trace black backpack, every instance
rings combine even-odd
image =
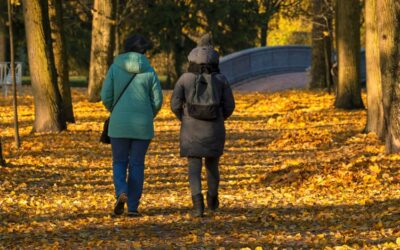
[[[193,91],[186,102],[187,107],[189,116],[201,120],[214,120],[218,118],[220,114],[220,110],[221,96],[218,95],[218,91],[216,87],[213,83],[213,78],[214,78],[212,74],[198,74],[196,78],[194,85]]]

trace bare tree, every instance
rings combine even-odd
[[[62,99],[57,84],[56,71],[54,63],[54,58],[51,39],[51,34],[48,11],[48,0],[23,0],[25,26],[27,41],[29,65],[35,105],[35,119],[33,129],[34,132],[58,132],[66,129],[66,123],[64,117]]]
[[[359,109],[364,108],[361,96],[361,84],[360,61],[360,16],[361,8],[359,0],[337,0],[336,7],[336,38],[338,62],[338,80],[335,107],[346,109]]]
[[[311,76],[311,80],[309,86],[312,89],[328,87],[329,91],[333,81],[330,73],[332,56],[332,23],[333,15],[332,2],[329,0],[311,0],[311,12],[309,15],[312,21],[312,53]]]
[[[400,67],[399,65],[400,57],[400,4],[397,0],[377,0],[377,11],[379,11],[378,20],[378,25],[380,60],[382,87],[382,96],[384,115],[384,123],[386,135],[386,153],[396,153],[400,152]]]
[[[54,58],[55,65],[57,73],[57,84],[62,98],[63,104],[63,108],[66,122],[74,123],[75,121],[72,103],[71,92],[69,84],[69,70],[67,56],[63,23],[62,4],[62,0],[48,0],[49,6],[49,14],[51,31],[52,43]]]
[[[379,47],[379,38],[377,20],[378,22],[377,0],[365,0],[365,5],[366,38],[366,59],[367,81],[367,93],[368,111],[366,132],[375,132],[382,140],[385,136],[384,115],[382,96],[382,88]]]
[[[17,93],[16,77],[15,68],[15,63],[14,46],[14,42],[13,37],[14,39],[13,30],[12,8],[11,0],[8,0],[8,19],[10,47],[10,61],[11,75],[13,90],[13,100],[14,122],[14,137],[16,149],[20,147],[20,145],[19,124],[18,119],[18,114]]]
[[[115,26],[116,0],[95,0],[94,2],[92,30],[91,49],[90,63],[89,78],[88,89],[89,101],[94,102],[100,101],[100,93],[101,87],[109,66],[112,61],[114,49],[115,35],[114,36]]]

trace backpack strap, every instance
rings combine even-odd
[[[126,90],[134,78],[135,78],[136,74],[133,74],[128,82],[125,86],[124,88],[114,103],[111,109],[110,113],[111,113],[118,102],[122,96],[123,94]]]

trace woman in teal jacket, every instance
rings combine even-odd
[[[128,216],[139,216],[138,209],[140,199],[142,194],[144,178],[144,164],[145,156],[151,140],[154,135],[154,129],[153,120],[161,108],[163,96],[159,80],[157,75],[144,54],[149,47],[149,41],[140,35],[134,35],[125,40],[125,53],[116,57],[108,72],[101,91],[101,97],[104,105],[110,111],[114,103],[123,90],[126,85],[129,84],[127,88],[115,106],[111,114],[108,133],[111,139],[112,152],[113,158],[113,177],[116,195],[117,200],[114,207],[114,213],[117,215],[123,214],[126,201],[128,208]],[[129,166],[128,179],[126,174]]]

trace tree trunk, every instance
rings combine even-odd
[[[13,102],[14,124],[14,133],[15,145],[17,149],[20,147],[20,142],[19,127],[18,116],[17,91],[16,76],[15,67],[15,63],[14,42],[13,26],[12,17],[13,13],[12,11],[12,7],[11,0],[8,0],[8,21],[9,29],[10,53],[11,75],[13,90]]]
[[[1,1],[0,4],[0,14],[1,12],[0,21],[0,62],[2,62],[6,61],[7,40],[6,33],[5,17],[7,8],[6,1]],[[3,156],[2,143],[1,138],[0,137],[0,166],[4,166],[7,164],[6,163]]]
[[[377,0],[366,0],[365,5],[366,38],[366,59],[367,81],[367,100],[368,106],[367,123],[366,132],[373,132],[377,134],[379,138],[384,139],[385,134],[384,117],[382,98],[382,89],[379,48],[379,37],[377,28],[377,14],[376,10]]]
[[[58,132],[66,129],[66,124],[64,118],[62,99],[58,89],[51,40],[51,35],[48,12],[48,4],[47,0],[23,0],[24,16],[28,51],[29,67],[33,91],[35,108],[35,119],[33,129],[34,132]]]
[[[89,101],[94,102],[100,101],[100,93],[103,82],[108,69],[112,61],[113,57],[115,37],[114,32],[115,28],[116,0],[95,0],[94,3],[91,45],[90,67],[89,74],[89,84],[88,89]]]
[[[1,138],[0,140],[0,166],[5,166],[6,164],[6,163],[3,157],[2,144]]]
[[[119,55],[121,50],[120,41],[120,33],[119,28],[117,25],[115,28],[115,43],[114,54],[113,52],[114,57],[115,57]]]
[[[182,72],[183,62],[183,56],[182,51],[183,53],[183,48],[180,48],[180,46],[176,46],[175,50],[174,48],[174,53],[173,57],[174,61],[174,69],[173,80],[174,82],[178,80],[178,78],[182,75],[183,71]]]
[[[179,36],[179,40],[176,41],[173,46],[174,46],[173,52],[174,70],[173,81],[176,81],[183,73],[183,63],[185,59],[184,50],[185,46],[185,38],[182,33]],[[178,30],[182,30],[181,26],[179,26]]]
[[[337,32],[338,70],[338,79],[337,94],[335,103],[335,107],[345,109],[360,109],[364,108],[361,96],[360,61],[360,11],[359,0],[337,0],[337,13],[336,26]]]
[[[261,45],[262,47],[266,47],[267,46],[269,25],[269,18],[265,18],[264,21],[264,22],[261,27]]]
[[[120,19],[121,17],[119,12],[120,10],[120,3],[118,0],[116,1],[115,10],[115,18],[114,37],[114,49],[113,56],[115,57],[119,55],[120,53]]]
[[[400,76],[399,78],[400,71],[398,66],[396,71],[397,71],[396,81],[393,92],[391,108],[390,111],[388,133],[386,139],[386,153],[400,153]],[[400,56],[398,52],[397,53],[398,62],[400,60]]]
[[[325,77],[328,90],[328,93],[331,94],[332,88],[334,84],[333,77],[331,73],[332,65],[332,45],[331,40],[332,40],[330,35],[328,35],[324,37],[324,48],[325,68]]]
[[[65,37],[63,25],[62,0],[48,0],[49,6],[49,14],[51,30],[52,43],[53,49],[54,59],[57,75],[57,84],[62,98],[65,121],[73,123],[75,122],[72,103],[71,92],[69,82],[69,70],[66,49]]]
[[[314,89],[325,88],[327,85],[326,79],[325,56],[324,32],[326,29],[326,23],[323,17],[323,6],[320,0],[312,0],[312,12],[313,16],[312,21],[312,53],[311,76],[311,80],[309,84],[309,89]]]
[[[6,61],[7,47],[7,39],[6,30],[6,26],[3,20],[4,19],[0,19],[0,62],[4,62]]]
[[[396,153],[400,152],[400,75],[399,77],[400,69],[399,65],[400,55],[399,47],[400,37],[400,4],[395,0],[377,0],[377,14],[379,11],[378,22],[379,45],[382,87],[382,95],[384,115],[384,124],[386,132],[386,153]]]

